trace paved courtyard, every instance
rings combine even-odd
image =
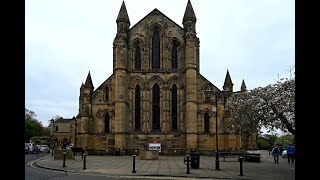
[[[139,160],[139,156],[136,157],[136,168],[135,166],[136,173],[132,173],[133,167],[133,156],[86,156],[86,170],[83,170],[83,161],[80,155],[76,156],[75,160],[71,159],[67,159],[65,163],[66,167],[63,167],[63,160],[54,160],[51,154],[34,162],[40,167],[45,168],[65,171],[71,173],[77,173],[112,176],[144,176],[179,177],[207,178],[216,179],[246,179],[269,180],[295,180],[295,164],[288,163],[286,158],[279,157],[279,164],[275,164],[271,155],[268,154],[268,151],[260,150],[261,154],[261,162],[243,162],[243,172],[244,176],[240,176],[240,162],[235,158],[226,158],[225,163],[221,157],[220,160],[220,171],[215,170],[215,157],[204,156],[200,156],[200,169],[190,169],[191,174],[186,174],[187,168],[183,161],[184,156],[160,156],[160,160]]]

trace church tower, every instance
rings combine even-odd
[[[88,138],[90,133],[91,135],[92,131],[92,125],[93,121],[92,114],[92,95],[94,87],[92,81],[91,77],[90,72],[90,70],[86,79],[85,84],[82,83],[80,90],[79,104],[80,104],[79,110],[79,114],[77,117],[78,121],[80,121],[80,125],[77,130],[82,135],[78,137],[80,142],[82,142],[83,147],[88,148],[86,147],[90,147],[89,141]]]
[[[113,70],[115,77],[115,109],[115,148],[119,148],[123,151],[126,146],[126,139],[125,135],[126,129],[126,115],[128,110],[127,97],[127,85],[126,83],[128,59],[128,47],[129,49],[128,40],[130,22],[124,1],[123,1],[116,21],[117,25],[117,34],[114,40],[113,45],[113,61],[114,63]]]
[[[188,2],[183,19],[183,24],[185,32],[185,40],[186,44],[185,55],[185,69],[186,95],[187,93],[186,100],[186,122],[187,144],[187,148],[197,148],[197,126],[195,126],[197,123],[197,78],[198,74],[199,50],[199,40],[196,35],[196,17],[192,6],[190,0]]]

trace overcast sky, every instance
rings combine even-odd
[[[68,118],[78,115],[80,89],[81,83],[85,82],[88,72],[90,71],[94,87],[96,88],[112,74],[113,64],[112,43],[116,34],[116,19],[123,0],[27,0],[25,4],[25,98],[25,107],[35,112],[37,118],[44,126],[48,126],[48,120],[57,115]],[[295,64],[295,0],[191,0],[197,19],[196,25],[197,35],[200,40],[200,73],[221,90],[224,82],[226,73],[228,68],[234,85],[234,91],[239,91],[243,78],[248,90],[274,83],[280,78],[290,77],[290,70]],[[188,0],[124,0],[132,27],[149,13],[156,8],[183,28],[182,21]]]

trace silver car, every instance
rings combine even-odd
[[[50,149],[48,145],[40,145],[40,152],[45,152],[50,153]]]

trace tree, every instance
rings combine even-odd
[[[258,132],[261,128],[263,126],[272,131],[279,129],[285,132],[289,132],[295,136],[295,78],[291,79],[283,79],[274,84],[269,85],[265,87],[260,87],[256,88],[251,91],[241,92],[235,93],[227,99],[226,108],[228,118],[225,118],[225,124],[227,129],[232,131],[241,132],[245,137],[249,135],[250,131],[253,132]]]
[[[38,121],[35,117],[36,117],[36,114],[32,111],[25,108],[25,142],[29,142],[32,137],[36,136],[40,136],[47,135],[47,130],[44,130],[42,123]]]
[[[227,112],[226,116],[229,118],[225,118],[225,126],[229,132],[234,133],[239,133],[241,134],[243,139],[244,139],[244,148],[247,149],[248,147],[248,143],[250,138],[253,134],[253,132],[257,132],[261,129],[261,125],[258,120],[256,115],[257,114],[251,113],[256,111],[256,107],[255,104],[257,104],[256,99],[252,98],[251,99],[251,94],[248,92],[245,92],[241,93],[236,93],[229,97],[226,106],[226,114]]]
[[[286,147],[290,144],[295,144],[294,140],[294,136],[291,134],[285,134],[277,138],[276,143],[276,144],[280,144],[284,146],[285,147]]]
[[[276,133],[271,133],[273,134],[262,134],[262,135],[257,137],[257,145],[261,147],[272,147],[277,141],[278,136],[277,135]]]
[[[251,91],[252,97],[253,98],[257,99],[259,103],[256,104],[258,111],[253,112],[259,116],[259,119],[266,128],[274,130],[275,129],[280,129],[285,132],[289,132],[293,135],[295,135],[295,78],[291,79],[287,79],[283,82],[278,81],[276,84],[269,85],[263,88],[259,87]]]

